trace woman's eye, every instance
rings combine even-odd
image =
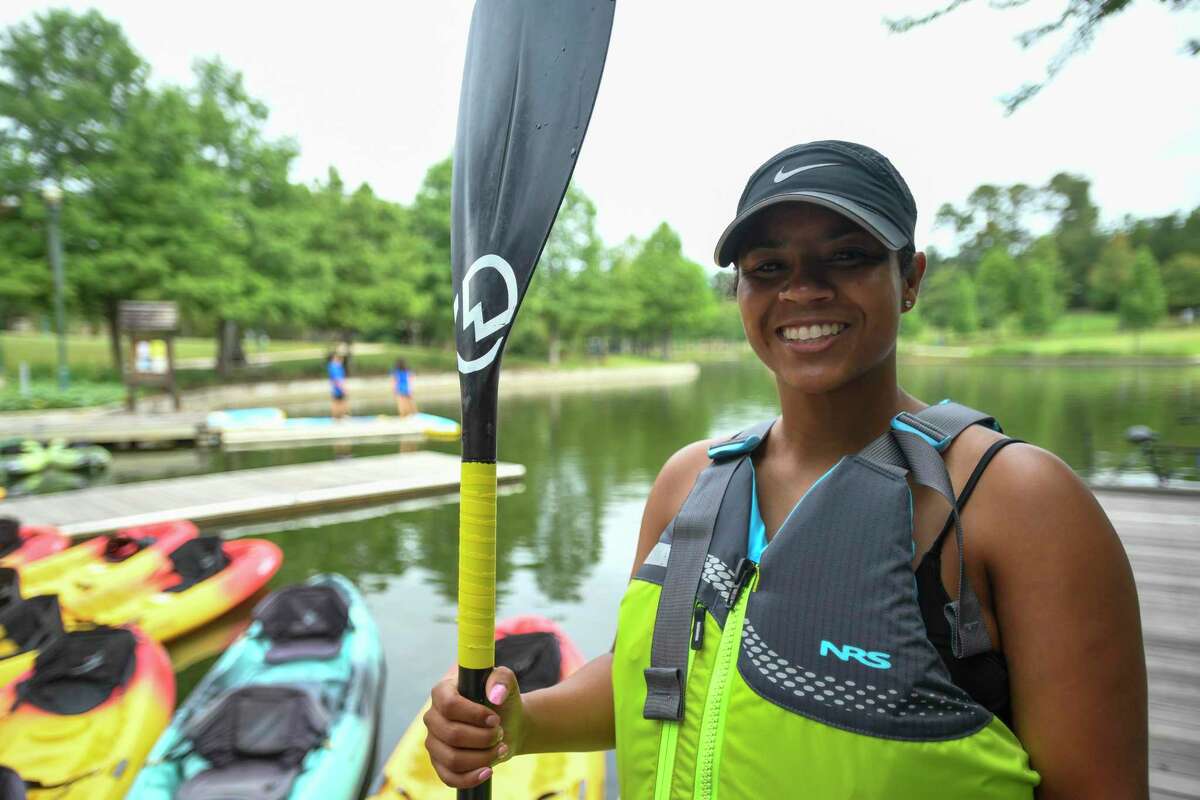
[[[764,261],[752,265],[744,272],[750,276],[755,276],[764,277],[778,273],[783,268],[780,263],[772,261]]]
[[[860,248],[842,248],[832,253],[829,259],[830,262],[841,265],[864,263],[872,263],[880,259],[876,254]]]

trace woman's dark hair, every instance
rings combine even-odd
[[[914,265],[915,247],[911,242],[902,248],[897,252],[897,256],[901,277],[906,278],[910,277]]]
[[[408,369],[405,359],[401,358],[396,358],[394,365],[394,370],[403,371],[407,371]]]

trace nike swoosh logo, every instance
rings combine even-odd
[[[786,171],[781,167],[774,178],[775,183],[780,182],[798,173],[809,170],[823,167],[836,166],[841,166],[839,163],[829,162],[831,163],[822,163],[809,165],[796,168],[792,170]]]

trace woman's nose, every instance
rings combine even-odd
[[[818,302],[832,299],[834,292],[832,284],[820,270],[806,267],[800,267],[793,270],[788,280],[781,289],[779,296],[781,300],[799,303],[807,303]]]

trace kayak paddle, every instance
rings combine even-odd
[[[497,413],[499,370],[503,347],[566,190],[592,112],[608,46],[614,9],[613,0],[478,0],[469,33],[453,161],[451,245],[455,328],[462,411],[462,446],[458,614],[459,693],[475,702],[485,703],[484,686],[494,664]],[[459,800],[487,800],[491,786],[458,791]]]

